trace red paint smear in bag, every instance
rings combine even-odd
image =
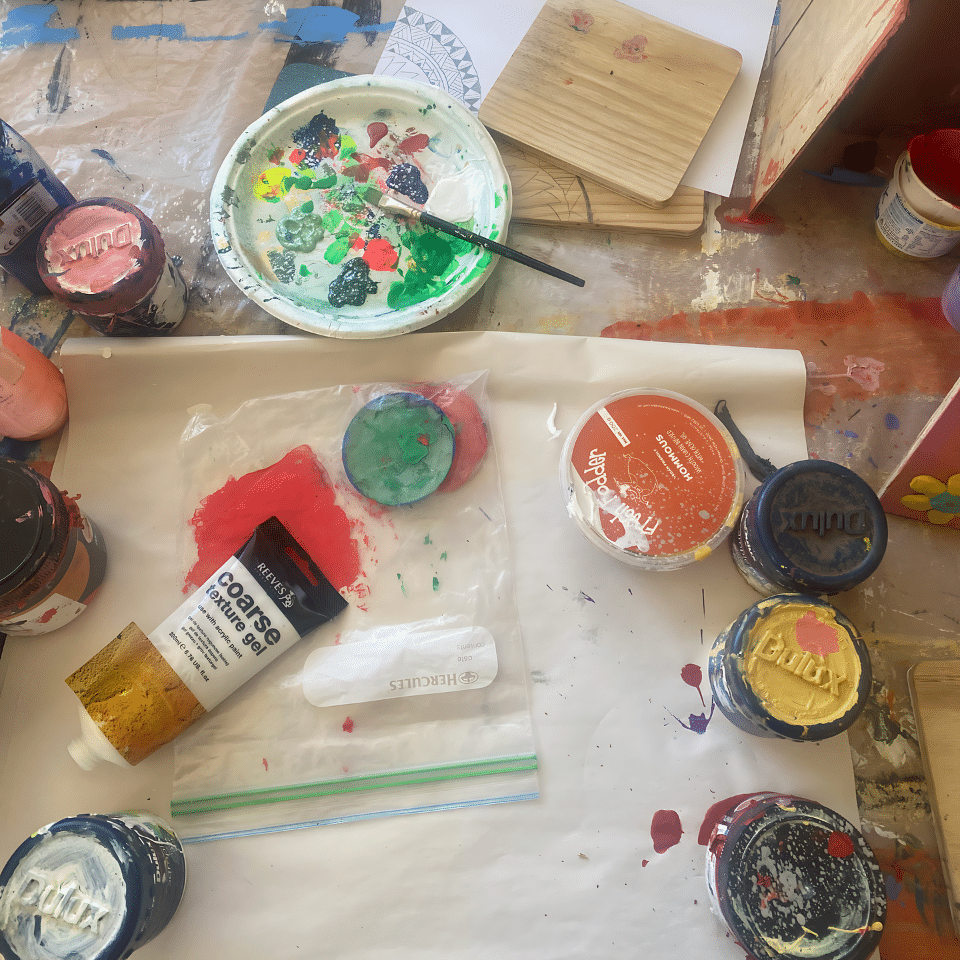
[[[351,535],[351,523],[345,512],[335,503],[335,490],[325,470],[308,445],[300,445],[272,466],[227,481],[220,489],[204,498],[191,519],[198,551],[198,559],[188,574],[184,587],[185,594],[200,585],[248,540],[257,525],[275,515],[321,569],[332,585],[339,590],[352,586],[361,574],[359,547]]]

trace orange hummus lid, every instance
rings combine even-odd
[[[654,388],[623,391],[609,396],[586,412],[568,437],[561,459],[561,483],[568,511],[587,538],[616,558],[649,569],[670,570],[706,557],[729,535],[742,507],[744,478],[741,460],[733,439],[719,420],[702,405],[679,394]]]

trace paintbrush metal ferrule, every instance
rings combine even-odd
[[[387,194],[381,193],[378,190],[379,195],[377,202],[378,207],[386,212],[396,216],[404,217],[409,219],[420,220],[420,212],[417,208]]]

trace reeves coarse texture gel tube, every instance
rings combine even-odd
[[[260,524],[245,545],[148,636],[133,622],[65,681],[80,699],[81,737],[70,743],[68,750],[79,765],[89,770],[102,759],[126,766],[138,763],[213,708],[307,633],[338,615],[348,604],[275,516]]]

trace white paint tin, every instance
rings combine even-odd
[[[918,259],[932,259],[946,254],[960,242],[960,207],[942,198],[925,184],[918,175],[908,149],[899,158],[892,177],[880,198],[875,213],[877,235],[885,247],[896,253]]]

